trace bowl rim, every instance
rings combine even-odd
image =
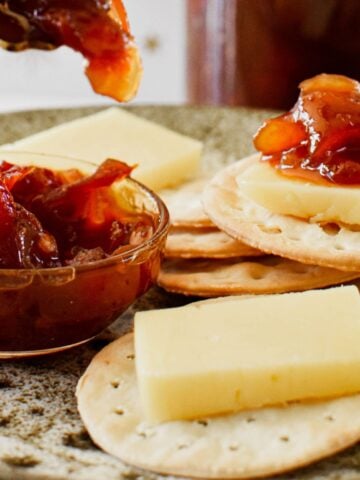
[[[136,259],[139,255],[149,250],[164,237],[170,228],[170,216],[166,205],[159,195],[142,183],[130,176],[124,179],[142,190],[156,205],[158,209],[158,220],[153,235],[142,243],[127,250],[100,260],[77,265],[66,265],[57,267],[37,268],[17,268],[19,269],[0,268],[0,277],[18,276],[19,277],[56,275],[56,273],[62,274],[70,272],[74,273],[84,271],[111,266],[113,264],[119,263],[126,264],[131,262]],[[46,158],[48,157],[78,162],[93,167],[97,168],[99,165],[89,161],[70,156],[61,155],[50,153],[52,154],[11,149],[2,149],[0,145],[0,162],[2,161],[1,156],[4,154],[15,154],[34,156]],[[54,169],[55,171],[60,169]]]

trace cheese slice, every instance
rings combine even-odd
[[[194,304],[179,308],[158,310],[137,313],[135,319],[135,343],[137,378],[144,413],[150,421],[163,421],[194,418],[304,399],[317,399],[348,394],[360,391],[360,297],[356,286],[347,286],[323,290],[267,296]]]
[[[318,222],[339,222],[350,224],[360,225],[360,187],[327,186],[287,177],[279,173],[266,162],[257,162],[246,170],[235,179],[242,194],[274,213],[294,216]]]
[[[111,108],[90,116],[75,120],[36,134],[1,148],[33,152],[63,155],[85,160],[99,164],[107,158],[113,158],[121,160],[131,165],[138,165],[132,176],[153,189],[158,190],[162,188],[175,185],[195,175],[199,167],[203,143],[175,132],[118,108]]]

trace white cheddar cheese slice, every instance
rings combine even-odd
[[[132,176],[153,189],[158,190],[165,187],[173,186],[195,175],[199,167],[203,143],[175,132],[118,108],[111,108],[89,116],[75,120],[36,134],[1,148],[41,153],[56,154],[85,160],[99,164],[107,158],[113,158],[121,160],[131,165],[138,165]]]
[[[163,421],[195,418],[276,404],[302,399],[317,399],[348,394],[360,391],[360,296],[355,285],[324,290],[237,299],[207,303],[201,302],[178,308],[158,310],[137,313],[135,319],[135,344],[137,377],[144,413],[150,421]]]
[[[284,176],[279,173],[266,162],[258,162],[247,169],[235,179],[242,194],[274,213],[294,216],[318,222],[339,222],[350,224],[360,225],[360,187],[346,187],[321,185]]]

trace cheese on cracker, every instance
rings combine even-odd
[[[204,210],[216,226],[231,236],[265,252],[274,254],[308,264],[329,267],[350,272],[360,272],[360,232],[358,228],[348,228],[343,225],[324,225],[320,223],[309,222],[295,216],[275,214],[245,196],[237,185],[236,178],[257,161],[259,156],[255,155],[239,161],[219,171],[203,191],[203,202]]]
[[[268,163],[259,161],[237,176],[236,180],[241,193],[270,211],[278,214],[291,215],[319,222],[337,222],[360,225],[360,188],[335,185],[322,185],[280,174]]]
[[[136,362],[139,389],[145,416],[152,421],[164,421],[195,418],[305,399],[317,399],[349,394],[360,391],[360,297],[356,286],[348,286],[319,291],[255,297],[247,299],[186,306],[178,308],[136,313],[135,321],[135,340]]]
[[[133,333],[121,337],[108,345],[95,356],[79,381],[77,388],[78,409],[86,427],[95,444],[128,464],[165,474],[204,479],[245,479],[271,476],[303,466],[342,450],[360,440],[360,394],[316,402],[296,402],[286,407],[280,406],[240,412],[230,415],[155,424],[146,421],[141,407],[135,371]],[[213,303],[219,300],[208,300],[200,303]],[[155,478],[149,473],[145,473],[146,478]],[[301,477],[300,471],[295,477]]]
[[[24,151],[68,156],[99,164],[107,158],[114,158],[125,162],[131,165],[138,165],[131,176],[155,190],[176,185],[193,176],[198,171],[203,143],[175,132],[125,111],[117,108],[111,108],[95,114],[69,122],[31,136],[4,147]]]

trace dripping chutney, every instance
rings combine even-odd
[[[263,160],[268,162],[282,174],[308,180],[315,183],[337,185],[360,186],[360,83],[345,76],[322,74],[301,82],[299,99],[291,110],[280,116],[267,121],[261,126],[254,139],[254,144],[257,150],[261,152]]]

